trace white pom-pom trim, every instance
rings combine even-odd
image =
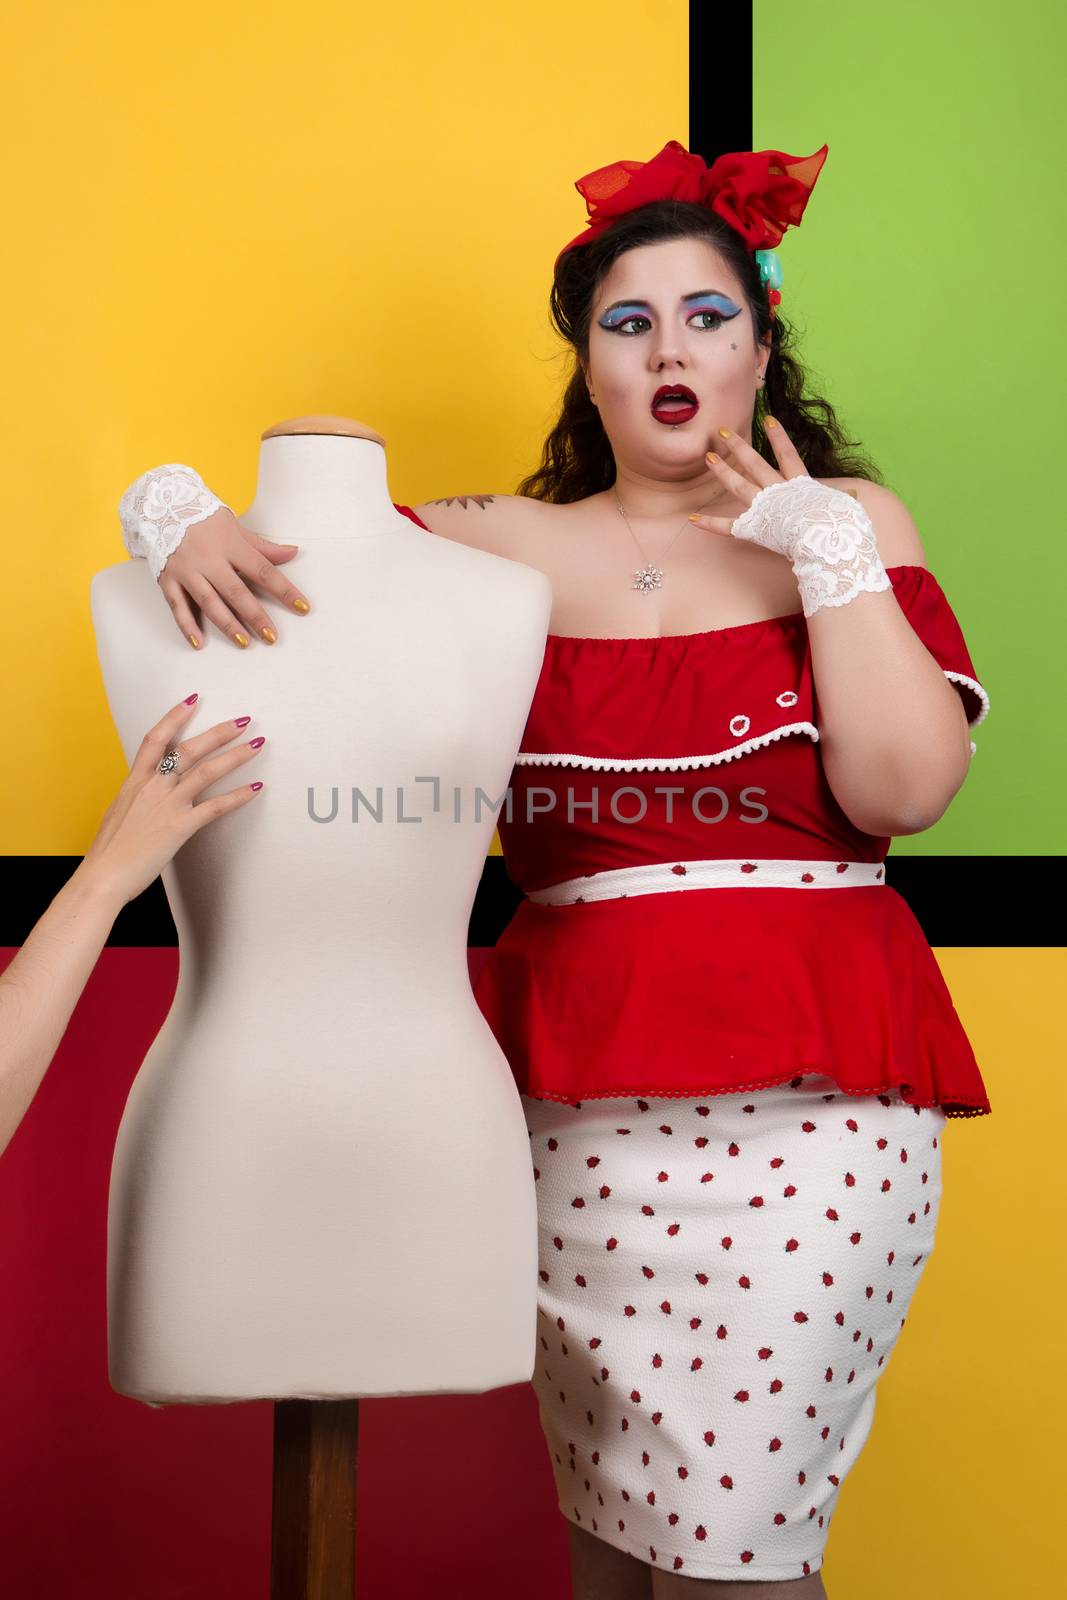
[[[945,675],[950,681],[965,685],[973,691],[981,702],[981,708],[978,715],[968,724],[972,727],[976,727],[987,717],[990,707],[990,699],[983,687],[974,679],[965,674],[948,669],[943,669]]]
[[[793,733],[804,733],[817,743],[820,735],[814,724],[805,721],[786,725],[722,751],[689,757],[603,758],[567,753],[543,753],[520,751],[516,757],[516,765],[571,766],[596,770],[642,771],[647,770],[688,770],[727,762]]]

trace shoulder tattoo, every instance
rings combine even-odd
[[[492,494],[470,495],[446,497],[433,500],[430,504],[439,504],[446,505],[458,503],[465,509],[471,504],[484,508],[493,502],[496,496]]]

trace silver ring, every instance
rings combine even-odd
[[[167,750],[156,770],[161,774],[167,774],[176,770],[181,758],[181,752],[173,748]]]

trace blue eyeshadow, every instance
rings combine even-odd
[[[741,310],[727,295],[713,294],[703,294],[684,298],[691,312],[705,309],[719,312],[729,319]],[[610,329],[634,315],[646,313],[651,309],[647,302],[636,301],[615,305],[599,319],[599,325]]]

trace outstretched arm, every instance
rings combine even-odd
[[[183,741],[182,736],[198,696],[194,695],[169,710],[144,736],[128,775],[104,815],[90,848],[70,879],[55,896],[0,977],[0,1154],[4,1150],[29,1106],[63,1036],[77,1002],[93,970],[117,914],[128,901],[144,891],[187,839],[213,820],[249,803],[264,785],[247,783],[203,801],[198,798],[206,787],[255,759],[262,744],[247,739],[236,721],[229,719]],[[159,761],[170,748],[180,752],[177,770],[160,774]]]

